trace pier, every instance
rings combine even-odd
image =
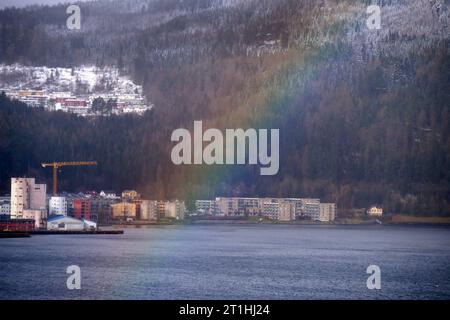
[[[29,232],[33,235],[83,235],[87,234],[106,235],[111,235],[124,234],[124,230],[82,230],[84,231],[78,230],[72,230],[74,231],[68,230],[37,230]]]

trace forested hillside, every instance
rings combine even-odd
[[[208,198],[220,195],[307,197],[319,197],[326,201],[336,201],[340,208],[365,207],[378,202],[388,211],[415,214],[450,214],[450,102],[449,15],[448,2],[439,0],[382,1],[382,30],[370,30],[365,26],[368,1],[248,0],[223,1],[215,0],[127,0],[81,3],[82,29],[73,31],[65,27],[66,14],[63,6],[0,10],[0,62],[69,67],[77,65],[115,65],[143,86],[145,93],[155,105],[154,110],[141,117],[120,117],[85,119],[65,114],[32,110],[3,96],[0,101],[0,191],[7,191],[10,176],[28,174],[50,180],[50,174],[39,167],[41,161],[66,160],[97,160],[100,164],[96,169],[66,170],[62,175],[62,187],[68,190],[137,188],[149,198],[191,197]],[[172,130],[182,127],[192,128],[193,120],[203,120],[205,126],[224,128],[281,128],[280,173],[273,177],[260,177],[258,168],[250,166],[222,167],[174,166],[170,160]]]

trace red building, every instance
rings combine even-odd
[[[88,199],[75,199],[73,202],[73,217],[80,219],[83,219],[90,220],[91,215],[90,208],[90,200]]]

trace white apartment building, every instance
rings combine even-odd
[[[236,200],[235,202],[233,198],[224,198],[220,197],[216,198],[217,213],[220,215],[226,216],[233,215],[236,210],[237,212],[237,202]]]
[[[34,178],[11,178],[11,219],[18,219],[25,218],[25,210],[38,210],[42,211],[41,218],[45,218],[46,208],[46,184],[36,184]]]
[[[214,214],[215,210],[215,201],[213,200],[196,200],[195,202],[196,210],[198,213],[203,214]]]
[[[303,217],[313,220],[320,221],[320,199],[304,198],[306,199],[302,199],[302,213]]]
[[[225,216],[256,216],[261,215],[273,220],[288,221],[305,218],[315,221],[327,222],[335,220],[336,214],[336,205],[333,203],[320,203],[320,199],[316,198],[255,198],[233,197],[218,197],[214,200],[196,200],[197,212],[213,212],[218,215]]]
[[[165,218],[170,218],[183,220],[185,215],[186,210],[185,203],[182,201],[174,200],[176,201],[167,201],[165,204],[165,209],[164,214]]]
[[[281,221],[290,221],[295,220],[295,204],[291,202],[282,200],[279,204],[279,211],[278,220]]]
[[[336,216],[336,207],[335,203],[321,203],[320,206],[319,214],[318,219],[314,219],[322,222],[327,222],[334,221]]]
[[[60,215],[67,216],[67,209],[68,211],[67,201],[65,197],[51,197],[49,201],[49,215]]]
[[[225,197],[216,198],[216,206],[218,214],[226,216],[253,215],[257,215],[260,213],[262,204],[260,198],[253,198],[233,197],[229,198]]]
[[[284,221],[290,221],[295,220],[295,203],[284,199],[261,199],[262,202],[261,207],[261,211],[262,215],[268,218],[273,220]]]
[[[158,219],[158,203],[157,201],[149,200],[142,200],[140,207],[140,220],[157,221]]]
[[[279,206],[278,202],[276,202],[268,199],[262,203],[262,215],[266,217],[267,218],[274,220],[278,220],[279,212]]]
[[[9,203],[3,203],[1,204],[0,205],[0,215],[10,215],[11,209],[11,207]]]

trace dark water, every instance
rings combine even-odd
[[[400,227],[378,226],[365,227],[268,225],[221,225],[197,226],[173,226],[126,229],[124,235],[42,236],[20,239],[0,239],[0,299],[336,299],[450,299],[450,227]],[[70,265],[78,265],[81,269],[81,290],[68,290],[66,286],[66,268]],[[368,290],[366,284],[367,276],[366,269],[369,265],[378,265],[381,269],[381,290]]]

